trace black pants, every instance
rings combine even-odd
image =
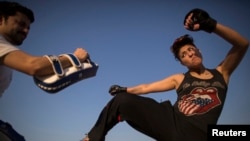
[[[25,141],[24,137],[14,130],[10,124],[6,122],[4,122],[0,120],[0,141]]]
[[[177,134],[175,126],[175,120],[173,112],[173,108],[170,102],[168,101],[161,103],[159,103],[154,100],[153,99],[135,95],[124,93],[122,93],[115,96],[104,108],[99,116],[98,120],[94,126],[88,134],[91,141],[104,141],[105,137],[109,130],[122,120],[124,120],[131,126],[138,131],[142,133],[159,141],[175,141]]]

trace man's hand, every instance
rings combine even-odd
[[[217,21],[210,17],[208,13],[205,11],[201,9],[196,8],[196,9],[191,10],[185,17],[184,21],[184,25],[186,29],[193,31],[203,30],[209,33],[213,32],[216,27]]]
[[[118,85],[112,85],[109,90],[109,93],[113,96],[120,93],[125,92],[127,92],[127,87],[122,87]]]
[[[89,56],[88,52],[84,49],[82,48],[78,48],[74,51],[74,55],[81,61],[79,62],[84,62]]]

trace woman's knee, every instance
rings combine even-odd
[[[117,94],[114,98],[114,100],[119,102],[119,106],[121,104],[130,103],[136,99],[136,97],[137,97],[139,96],[127,93],[119,93],[121,94]]]

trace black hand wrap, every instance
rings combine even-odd
[[[120,93],[125,92],[127,92],[127,87],[122,87],[118,85],[112,85],[109,90],[109,93],[113,96]]]
[[[203,30],[209,33],[211,33],[216,27],[217,21],[209,16],[209,14],[205,11],[201,9],[196,8],[196,9],[191,10],[185,17],[184,22],[184,26],[186,21],[186,20],[188,16],[192,13],[193,13],[192,18],[192,19],[194,23],[189,27],[193,32],[193,25],[195,24],[199,24],[200,26],[200,30]]]

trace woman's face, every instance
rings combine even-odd
[[[187,44],[182,47],[181,48],[178,54],[178,55],[180,59],[180,61],[183,65],[188,67],[189,68],[196,68],[200,66],[201,64],[202,66],[202,56],[199,50],[199,49],[192,45]]]

